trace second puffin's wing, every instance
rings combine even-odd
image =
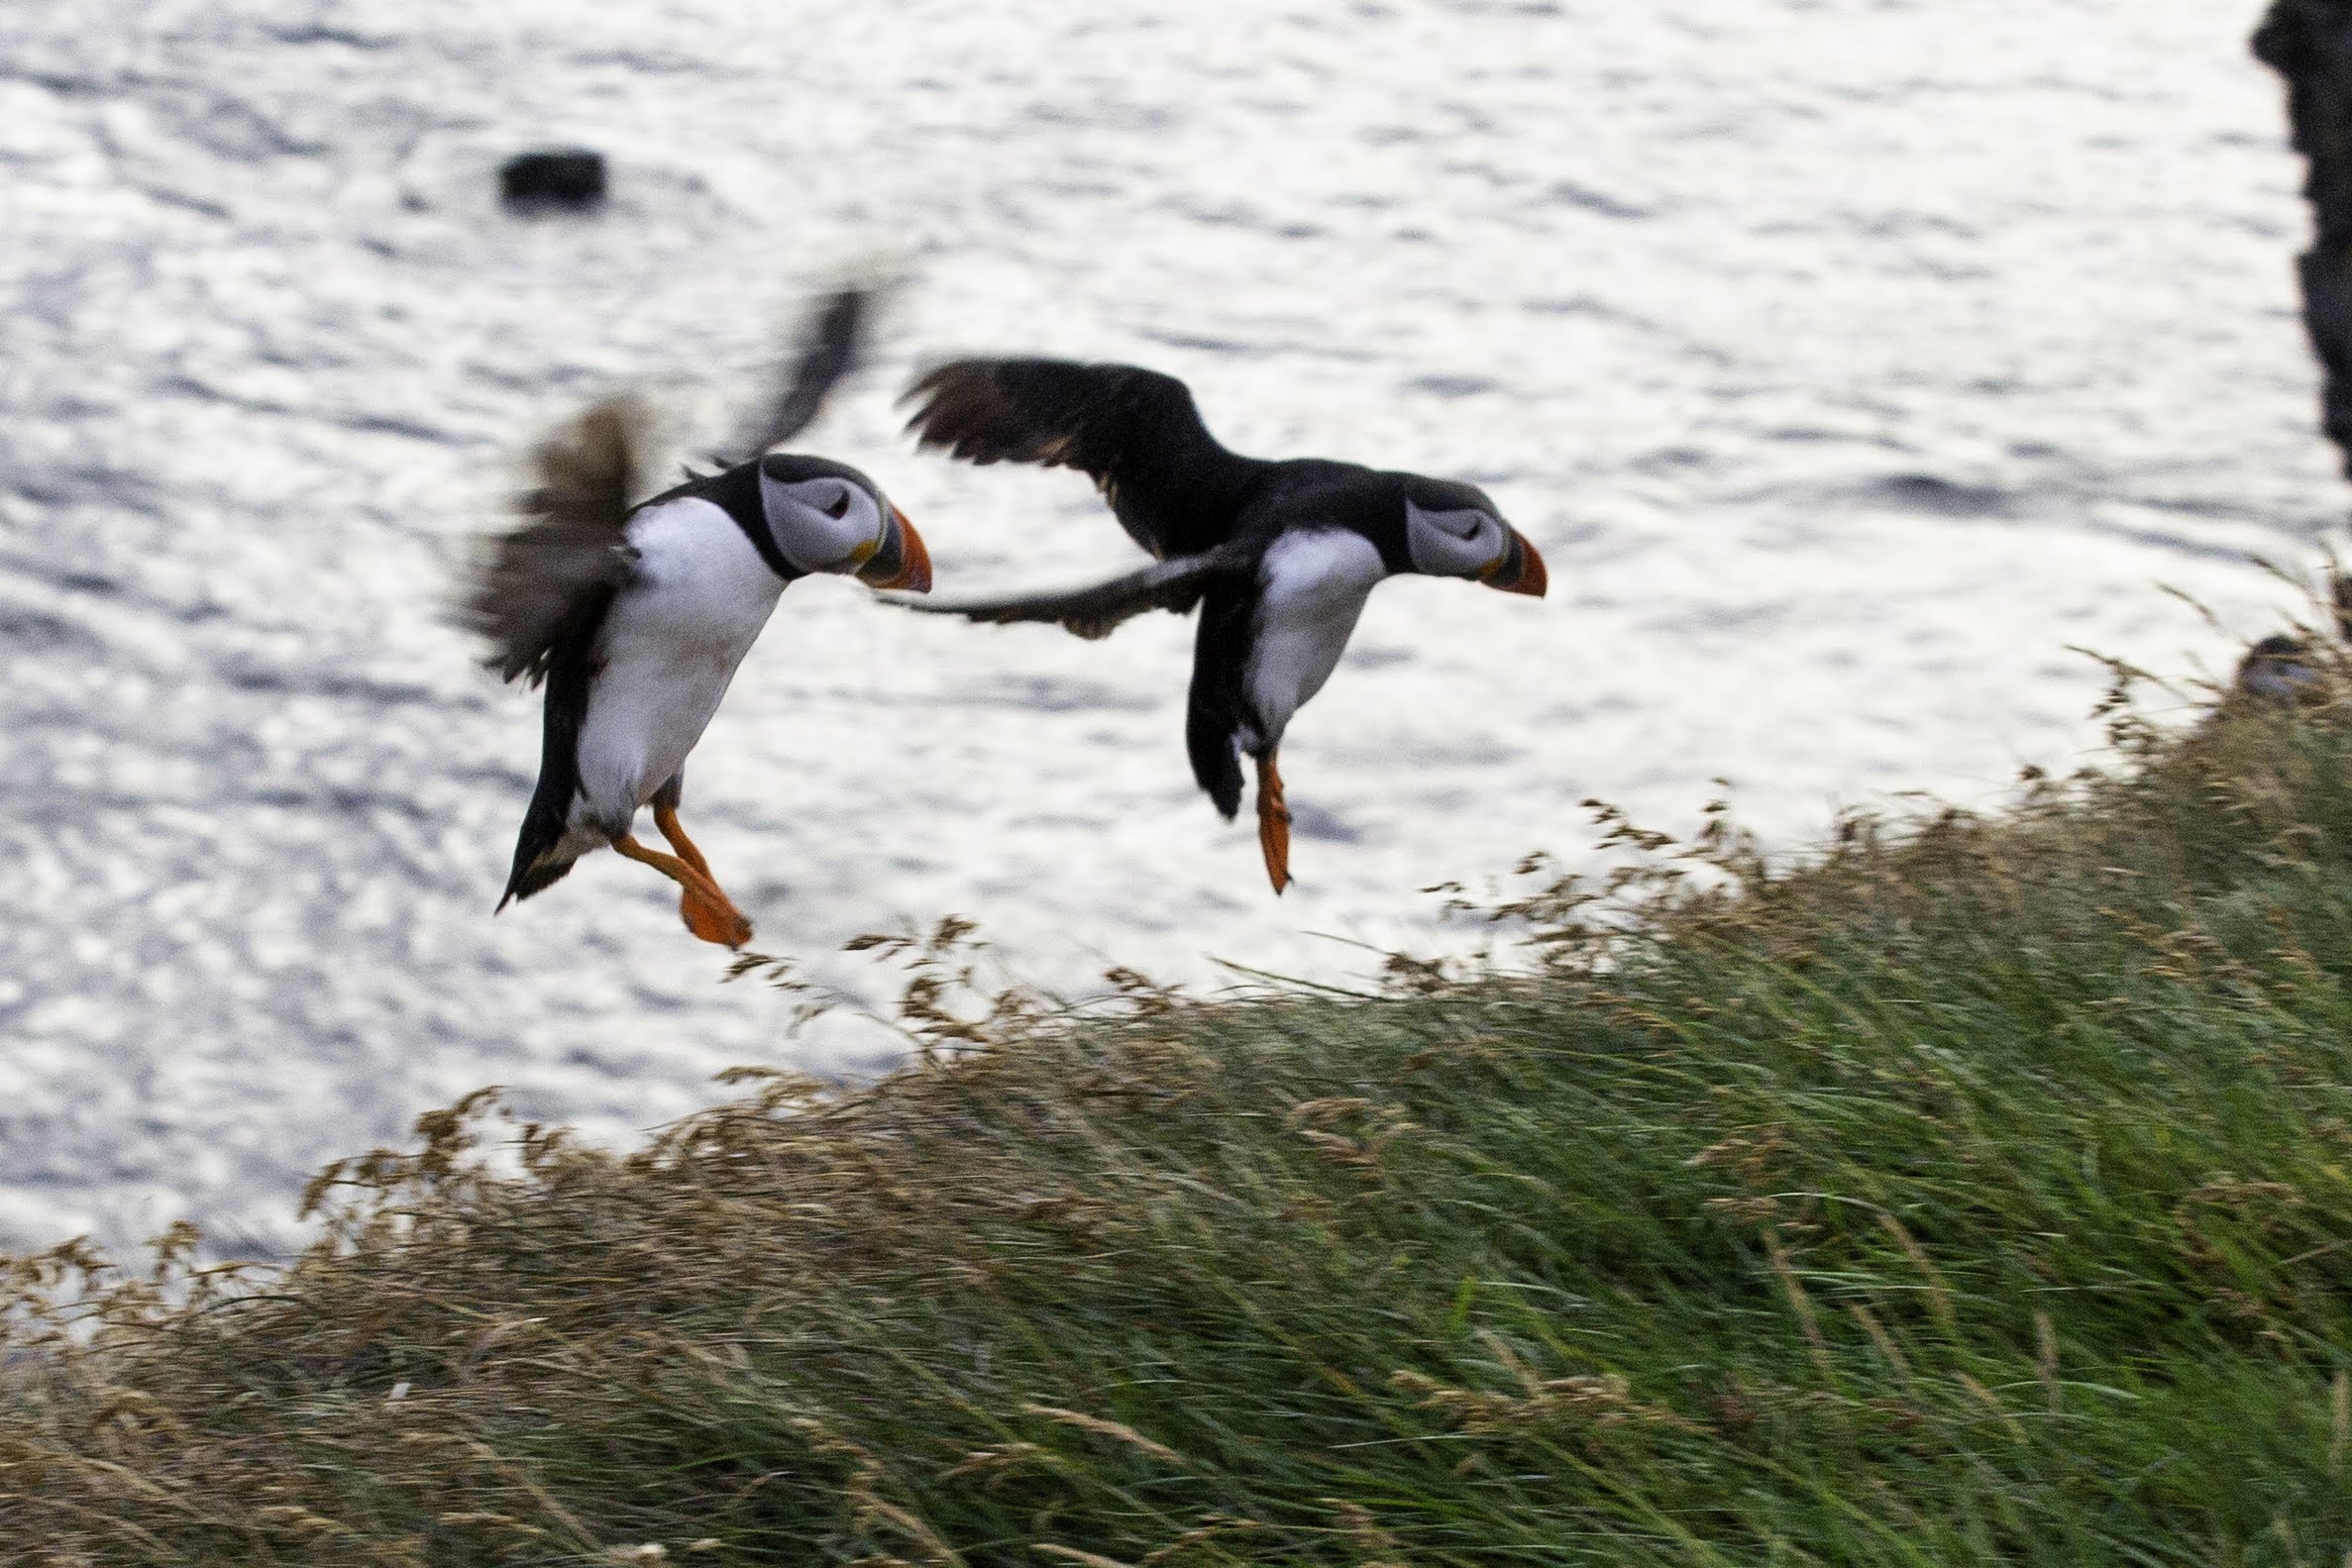
[[[958,615],[975,622],[998,624],[1036,622],[1056,624],[1089,641],[1104,638],[1132,616],[1158,608],[1182,614],[1191,610],[1211,584],[1227,576],[1245,574],[1251,566],[1251,553],[1230,548],[1160,563],[1104,582],[1072,590],[961,602],[941,602],[892,595],[886,601],[925,613]]]
[[[852,367],[862,348],[876,291],[851,285],[826,297],[810,315],[799,356],[763,405],[741,428],[730,451],[729,463],[754,459],[789,441],[814,419],[831,387]]]
[[[1237,814],[1243,785],[1235,738],[1249,715],[1245,686],[1252,629],[1259,595],[1255,583],[1247,578],[1216,582],[1205,595],[1196,631],[1194,667],[1188,691],[1186,734],[1188,756],[1197,783],[1229,821]]]
[[[1127,533],[1156,558],[1167,559],[1205,553],[1232,538],[1241,511],[1265,464],[1225,450],[1203,424],[1187,386],[1172,376],[1131,366],[1033,359],[966,359],[938,366],[914,381],[901,400],[918,403],[909,425],[922,448],[944,448],[959,459],[977,464],[1014,462],[1076,468],[1093,477]]]
[[[537,485],[516,500],[521,519],[505,533],[486,539],[461,595],[457,617],[488,644],[487,662],[507,681],[523,677],[535,683],[547,674],[549,662],[590,609],[599,614],[634,567],[625,536],[644,444],[644,413],[627,397],[599,401],[540,444],[531,455]]]

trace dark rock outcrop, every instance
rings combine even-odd
[[[2276,0],[2251,40],[2254,54],[2286,78],[2293,145],[2308,161],[2304,191],[2314,216],[2314,241],[2299,261],[2306,327],[2323,369],[2322,405],[2324,429],[2344,455],[2345,472],[2352,475],[2352,0]]]

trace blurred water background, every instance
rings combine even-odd
[[[1182,374],[1237,451],[1354,458],[1481,482],[1550,558],[1547,602],[1411,579],[1378,591],[1344,665],[1287,741],[1299,886],[1272,898],[1247,824],[1224,825],[1190,784],[1180,738],[1190,623],[1155,615],[1103,644],[886,614],[838,580],[794,587],[693,767],[687,814],[768,950],[869,997],[891,979],[839,944],[906,919],[973,916],[1018,975],[1081,991],[1110,963],[1213,990],[1241,966],[1350,985],[1387,949],[1458,946],[1426,886],[1490,879],[1533,848],[1590,859],[1589,795],[1682,828],[1728,779],[1743,820],[1795,849],[1845,806],[1915,790],[1984,804],[2025,765],[2069,769],[2094,744],[2095,649],[2179,678],[2218,670],[2297,601],[2248,557],[2307,565],[2341,508],[2291,286],[2303,220],[2273,79],[2243,52],[2255,10],[2192,0],[1765,0],[777,4],[8,0],[0,16],[0,1244],[141,1236],[188,1214],[237,1248],[285,1244],[301,1177],[481,1083],[505,1083],[521,1109],[618,1139],[705,1102],[729,1064],[871,1069],[894,1048],[873,1028],[788,1033],[791,1008],[680,929],[667,883],[602,856],[543,899],[489,918],[536,763],[535,702],[490,680],[440,612],[466,539],[495,522],[515,452],[542,427],[616,383],[655,387],[684,456],[717,438],[807,293],[876,258],[908,272],[866,365],[801,444],[867,467],[927,534],[945,593],[1083,580],[1135,560],[1082,477],[915,458],[890,399],[922,359],[964,350],[1137,360]],[[496,165],[517,149],[567,141],[609,155],[614,197],[596,216],[517,218],[495,204]]]

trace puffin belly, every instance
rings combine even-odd
[[[1325,684],[1338,662],[1371,590],[1386,573],[1377,548],[1366,538],[1349,530],[1291,533],[1276,540],[1260,563],[1258,602],[1243,686],[1257,732],[1235,737],[1249,750],[1276,745],[1293,714]]]
[[[572,813],[573,826],[608,837],[626,830],[638,809],[680,769],[717,710],[739,665],[766,623],[784,586],[726,512],[706,501],[691,498],[649,509],[631,523],[628,538],[637,555],[636,570],[608,612],[594,654],[598,663],[578,744],[580,792]]]
[[[608,664],[598,678],[578,745],[580,791],[573,818],[599,830],[605,838],[625,830],[639,808],[681,768],[712,718],[732,679],[734,665],[703,660],[685,666],[674,660],[623,658]]]

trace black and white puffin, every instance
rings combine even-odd
[[[1241,794],[1240,753],[1255,760],[1260,848],[1275,892],[1289,886],[1289,818],[1276,757],[1286,726],[1335,670],[1374,584],[1403,573],[1470,578],[1505,591],[1542,596],[1548,583],[1543,558],[1476,485],[1324,460],[1265,461],[1233,455],[1210,435],[1183,381],[1139,366],[1032,359],[965,359],[941,365],[914,380],[902,400],[918,403],[908,427],[920,446],[981,465],[1005,461],[1073,468],[1091,475],[1126,533],[1158,563],[1106,582],[1075,590],[965,603],[906,605],[992,623],[1046,621],[1095,639],[1145,609],[1200,610],[1186,739],[1195,778],[1227,819],[1236,815]]]
[[[853,574],[874,587],[928,591],[931,569],[922,539],[867,474],[818,457],[769,453],[813,418],[826,389],[851,364],[864,295],[845,290],[819,314],[809,345],[780,394],[741,438],[751,457],[631,505],[643,437],[641,411],[624,397],[594,405],[533,453],[538,485],[521,499],[522,521],[486,548],[461,601],[461,619],[487,642],[501,679],[545,682],[542,764],[499,909],[557,883],[584,854],[608,846],[679,883],[684,922],[701,940],[739,947],[752,932],[678,820],[684,766],[788,583],[811,573]],[[637,811],[648,803],[673,855],[645,847],[631,832]]]
[[[2316,634],[2272,634],[2253,644],[2237,666],[2232,682],[2234,689],[2263,704],[2288,707],[2306,701],[2325,699],[2343,671],[2346,648],[2352,648],[2352,576],[2331,566],[2327,579],[2335,636],[2332,640]]]

